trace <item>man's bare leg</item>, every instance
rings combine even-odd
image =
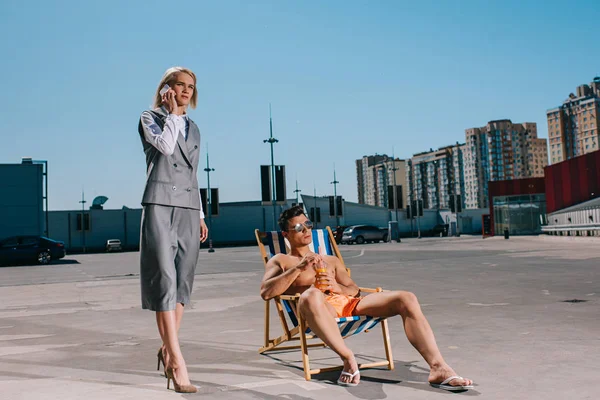
[[[404,291],[372,293],[361,300],[355,310],[355,315],[363,315],[389,317],[396,315],[401,315],[408,340],[423,357],[430,367],[430,373],[428,381],[432,383],[439,383],[451,376],[457,375],[453,369],[445,362],[439,350],[432,330],[422,311],[416,296],[412,293]],[[468,379],[454,379],[448,384],[455,386],[471,385],[472,381]]]
[[[353,352],[347,347],[342,337],[336,322],[335,321],[336,313],[332,306],[327,303],[322,292],[315,288],[311,287],[301,295],[298,306],[299,311],[309,326],[317,335],[325,343],[335,352],[340,356],[344,364],[343,371],[353,373],[358,370],[358,365],[355,360]],[[357,384],[360,380],[358,375],[351,379],[349,376],[341,375],[340,380],[347,383],[352,382]]]

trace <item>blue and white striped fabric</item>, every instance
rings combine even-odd
[[[287,254],[290,249],[288,242],[279,231],[266,232],[266,238],[269,250],[269,258],[270,258],[279,253]],[[319,248],[324,247],[327,255],[333,255],[333,250],[329,238],[327,229],[312,229],[312,242],[309,246],[310,250],[315,253],[319,253]]]
[[[346,317],[336,318],[336,321],[343,337],[354,335],[367,330],[371,329],[377,325],[384,318],[367,316],[352,316]],[[293,311],[291,306],[287,300],[280,300],[283,306],[291,323],[294,327],[298,326],[298,321]],[[308,334],[312,332],[308,327],[305,333]]]
[[[336,318],[336,321],[343,337],[350,336],[370,329],[377,325],[383,318],[378,317],[364,316],[352,316],[348,317]],[[309,327],[306,332],[307,334],[311,332]]]
[[[335,318],[343,338],[344,337],[350,336],[372,328],[378,324],[383,318],[367,316],[352,316],[350,317]],[[269,258],[280,253],[287,254],[290,249],[288,242],[279,231],[272,231],[267,233],[266,239],[269,250]],[[311,251],[318,253],[320,247],[324,247],[327,255],[333,255],[333,250],[329,238],[328,231],[324,229],[316,229],[312,231],[312,237],[313,241],[309,247]],[[298,326],[298,321],[288,300],[280,300],[283,306],[290,322],[294,327]],[[306,334],[311,333],[311,329],[307,328]]]

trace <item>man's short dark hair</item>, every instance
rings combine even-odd
[[[279,227],[282,232],[288,230],[288,224],[289,220],[296,217],[301,215],[305,215],[304,211],[303,206],[298,205],[290,208],[282,212],[278,220]]]

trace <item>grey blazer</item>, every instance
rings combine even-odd
[[[200,199],[197,176],[200,148],[200,133],[196,124],[189,118],[189,127],[187,140],[178,134],[177,145],[172,155],[167,156],[145,140],[141,119],[138,127],[138,131],[140,135],[146,157],[147,171],[147,179],[141,205],[156,204],[202,210]],[[150,111],[157,125],[162,129],[167,115],[164,109],[160,108]]]

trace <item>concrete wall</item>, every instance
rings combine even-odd
[[[284,209],[291,207],[292,202],[288,201],[285,205],[276,204],[275,211],[275,219],[273,213],[273,207],[270,205],[264,205],[259,201],[251,201],[247,202],[223,203],[219,205],[219,216],[211,216],[212,224],[211,234],[214,245],[256,244],[254,230],[258,229],[262,231],[273,230],[277,223],[279,216]]]
[[[460,232],[466,234],[482,235],[482,215],[489,214],[489,208],[483,208],[481,209],[470,209],[464,210],[460,213],[459,224]]]
[[[214,246],[251,245],[255,243],[254,229],[273,230],[273,209],[271,205],[264,205],[259,201],[249,201],[247,202],[221,203],[219,207],[219,214],[206,221],[210,228],[212,222],[211,235]],[[122,210],[85,210],[85,213],[90,215],[90,230],[85,232],[85,241],[86,251],[102,251],[108,239],[120,239],[125,248],[133,250],[139,248],[139,243],[142,209],[124,209]],[[339,225],[344,226],[363,224],[373,225],[387,229],[389,221],[395,220],[395,213],[384,208],[348,202],[343,202],[342,216],[339,216]],[[82,213],[80,210],[50,212],[50,227],[53,239],[64,241],[68,251],[82,251],[84,242],[83,233],[77,229],[77,215]],[[443,210],[424,210],[424,216],[420,218],[417,226],[417,220],[409,221],[404,210],[398,210],[399,228],[402,237],[416,236],[419,224],[423,236],[427,235],[435,225],[444,223]],[[329,197],[315,197],[302,195],[301,200],[310,217],[310,208],[316,206],[321,208],[321,221],[313,221],[318,228],[329,226],[334,229],[337,225],[335,216],[329,215]],[[483,210],[466,210],[461,214],[462,218],[472,217],[474,233],[481,234],[481,215]],[[285,204],[276,206],[276,218],[283,210],[292,206],[294,200],[288,200]],[[208,247],[208,242],[201,247]]]
[[[367,205],[347,202],[345,205],[345,210],[344,225],[352,225],[367,224],[382,227],[388,227],[388,223],[390,220],[390,213],[386,208]]]
[[[120,239],[124,248],[129,249],[137,249],[139,244],[142,209],[124,209],[122,210],[85,210],[85,214],[90,214],[90,229],[83,232],[77,229],[77,219],[81,212],[76,210],[68,211],[50,211],[49,216],[49,223],[51,231],[51,239],[64,241],[66,248],[72,251],[79,251],[83,249],[85,243],[86,250],[95,251],[104,249],[108,239]]]
[[[0,238],[18,235],[43,235],[45,231],[45,219],[43,207],[43,164],[0,164]]]
[[[339,217],[339,225],[346,226],[363,224],[372,225],[384,228],[388,227],[389,221],[396,221],[396,212],[385,208],[343,201],[343,216]],[[421,234],[428,234],[435,225],[448,223],[448,221],[456,223],[456,215],[445,209],[438,210],[424,209],[422,218],[410,220],[406,218],[406,211],[402,209],[397,211],[399,232],[402,237],[416,236],[420,227]],[[464,210],[460,213],[459,224],[459,231],[466,234],[481,234],[481,215],[486,214],[490,211],[486,208]],[[328,225],[335,228],[336,224],[335,217],[329,216],[329,202],[328,197],[317,197],[301,195],[304,206],[308,214],[311,207],[321,207],[321,222],[317,224],[319,228]]]
[[[86,251],[95,251],[104,250],[107,239],[120,239],[124,248],[134,250],[139,248],[142,209],[102,210],[88,210],[84,213],[90,215],[90,229],[83,232],[77,229],[77,219],[82,210],[58,211],[50,211],[49,216],[49,222],[52,232],[52,239],[64,241],[68,250],[75,251],[82,251],[85,243]],[[211,234],[214,245],[230,245],[251,244],[255,243],[254,230],[258,228],[262,230],[271,230],[273,221],[273,210],[271,206],[263,206],[260,201],[221,204],[219,208],[219,215],[211,217],[212,223]],[[283,205],[276,205],[276,212],[277,219],[282,210],[291,206],[291,201]],[[211,224],[207,217],[206,223]],[[209,246],[207,242],[203,247]]]

